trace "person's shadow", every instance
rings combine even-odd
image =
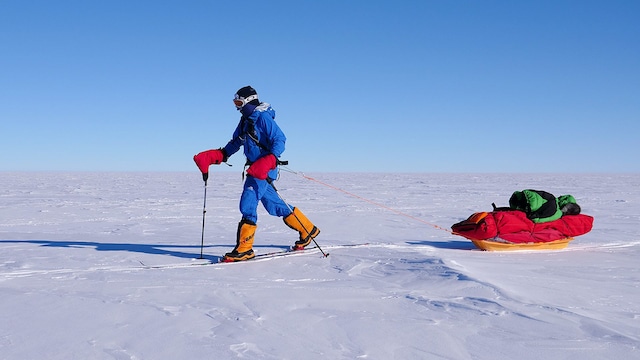
[[[204,259],[213,262],[219,262],[222,256],[204,254],[201,256],[201,249],[219,248],[223,248],[230,251],[234,245],[229,244],[221,245],[204,245],[204,247],[197,245],[148,244],[128,243],[105,243],[86,241],[77,241],[67,240],[63,241],[57,240],[0,240],[0,244],[19,243],[24,243],[37,244],[41,246],[48,247],[77,248],[88,247],[92,247],[97,251],[119,251],[140,253],[156,255],[164,255],[186,259]],[[283,250],[289,248],[288,246],[268,245],[262,245],[253,247],[283,248]],[[193,252],[188,250],[193,248]]]

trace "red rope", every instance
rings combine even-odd
[[[365,198],[332,185],[326,183],[306,175],[289,170],[289,171],[300,175],[306,179],[313,181],[330,188],[341,192],[356,198],[379,207],[386,209],[395,213],[409,218],[430,226],[436,229],[445,231],[452,234],[454,233],[450,230],[442,227],[425,221],[421,219],[398,210]]]

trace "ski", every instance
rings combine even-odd
[[[251,261],[256,261],[286,256],[300,255],[314,253],[318,253],[319,249],[315,246],[311,246],[303,249],[297,249],[291,248],[284,250],[269,252],[267,253],[257,254],[252,258],[247,260],[237,261],[223,261],[224,257],[221,257],[219,261],[211,264],[226,264],[241,263]]]
[[[255,262],[267,260],[280,257],[301,255],[315,253],[319,253],[319,249],[314,246],[313,247],[309,247],[302,250],[293,250],[293,248],[265,253],[257,254],[252,258],[247,260],[232,262],[226,262],[222,261],[223,257],[221,257],[216,261],[205,260],[197,261],[202,259],[195,259],[190,263],[161,264],[157,265],[149,265],[139,261],[142,266],[147,269],[163,269],[182,268],[198,266],[226,265],[250,262]]]
[[[247,260],[231,262],[223,262],[221,257],[219,262],[213,262],[210,264],[235,264],[265,260],[281,257],[314,254],[320,253],[320,249],[316,246],[310,246],[299,250],[292,248],[285,250],[269,252],[270,253],[257,254],[252,258]],[[362,243],[360,244],[349,244],[341,245],[323,246],[324,249],[333,249],[348,248],[366,246],[370,243]],[[326,256],[327,257],[330,255],[327,251]]]
[[[295,250],[292,248],[254,255],[254,258],[247,260],[232,262],[223,262],[221,256],[218,261],[214,261],[203,259],[195,259],[190,263],[177,263],[167,264],[149,265],[139,261],[143,268],[148,269],[161,269],[184,268],[198,266],[222,266],[234,264],[250,263],[291,256],[300,256],[320,253],[320,249],[316,246],[311,246],[301,250]],[[361,243],[359,244],[353,244],[337,245],[323,246],[324,249],[335,249],[361,247],[369,245],[369,243]]]

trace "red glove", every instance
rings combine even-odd
[[[222,149],[217,149],[213,150],[208,150],[200,153],[194,156],[194,160],[200,171],[204,174],[208,173],[209,165],[214,164],[219,164],[226,161],[227,159]]]
[[[262,180],[266,179],[270,170],[275,169],[276,165],[276,158],[273,154],[269,154],[260,158],[253,163],[247,170],[247,174],[258,179]]]

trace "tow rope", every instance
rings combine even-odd
[[[290,173],[292,173],[302,177],[308,180],[315,182],[324,186],[343,193],[361,200],[368,203],[385,209],[400,215],[411,219],[427,225],[439,230],[445,231],[451,234],[454,234],[450,229],[442,227],[401,211],[382,204],[376,202],[353,193],[333,185],[324,182],[309,176],[301,172],[295,171],[285,166],[282,166],[281,169]]]

